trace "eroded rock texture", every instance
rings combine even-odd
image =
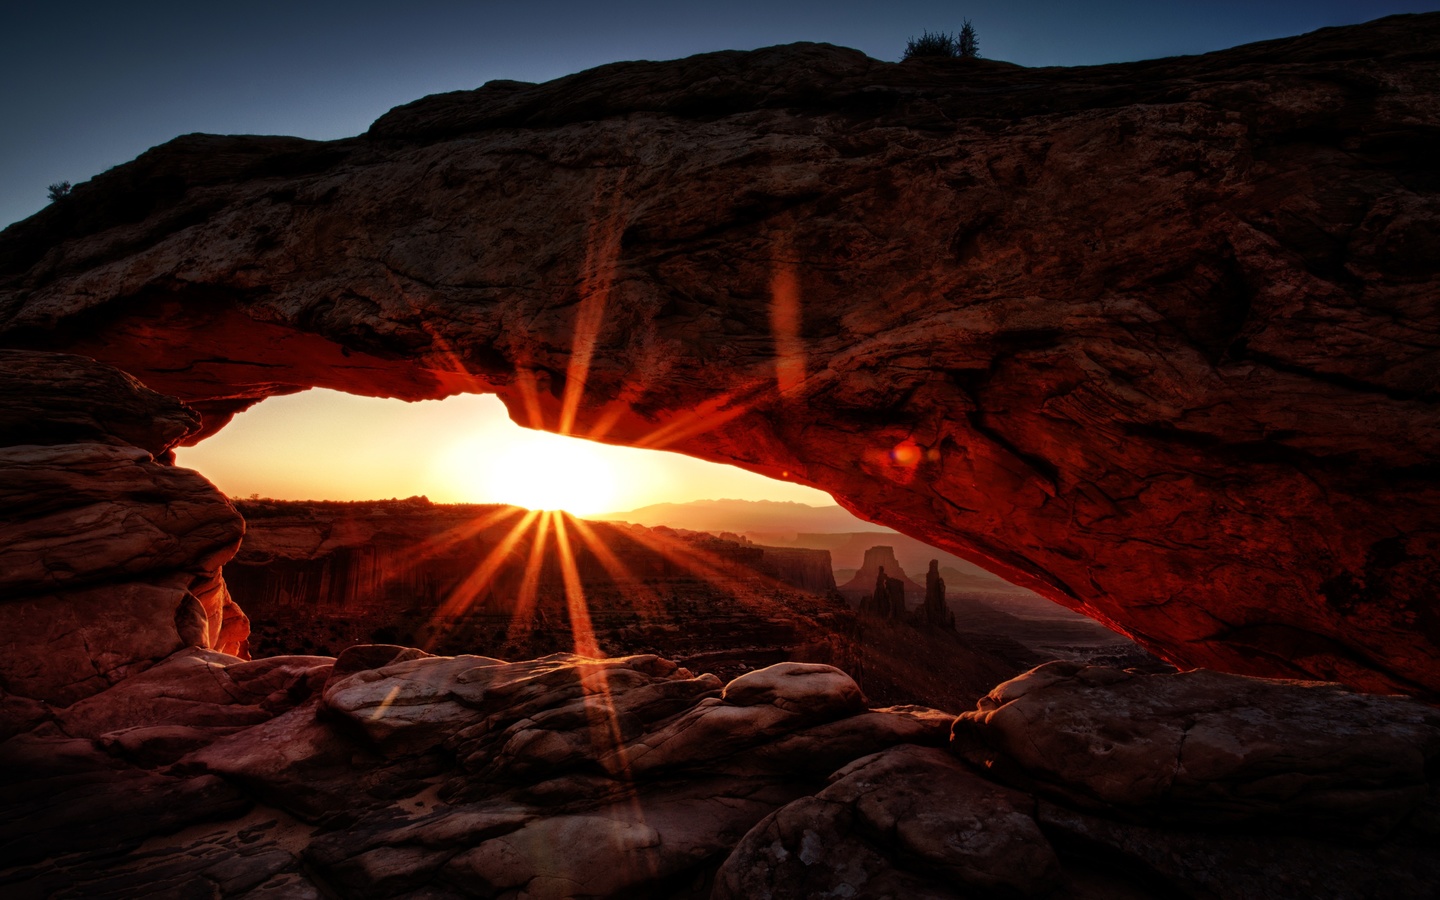
[[[243,521],[221,493],[197,473],[168,464],[171,447],[199,427],[199,416],[172,398],[157,394],[115,369],[78,356],[0,350],[0,532],[0,695],[68,704],[94,693],[188,645],[239,652],[248,634],[248,621],[228,595],[219,567],[234,554],[243,533]],[[8,733],[15,726],[7,713],[0,729]]]
[[[1348,692],[1335,684],[1276,682],[1201,670],[1162,676],[1146,676],[1108,668],[1054,662],[1001,685],[955,722],[954,750],[994,775],[1075,805],[1152,822],[1230,824],[1343,834],[1349,831],[1387,833],[1424,801],[1430,763],[1440,756],[1440,713],[1426,705]]]
[[[522,423],[683,452],[826,488],[857,513],[952,550],[1121,630],[1178,664],[1325,679],[1434,696],[1440,685],[1437,609],[1437,279],[1440,16],[1400,17],[1197,57],[1080,69],[1027,69],[986,61],[882,63],[841,47],[798,45],[661,63],[618,63],[539,86],[506,82],[420,100],[386,114],[362,137],[325,144],[286,138],[184,136],[108,173],[0,236],[0,343],[88,352],[199,408],[210,431],[256,399],[313,385],[410,398],[495,390]]]
[[[960,718],[922,707],[870,708],[851,678],[829,666],[786,663],[722,682],[651,655],[598,659],[565,654],[514,662],[476,656],[437,657],[399,646],[367,645],[334,658],[295,656],[246,661],[193,647],[63,711],[39,728],[0,744],[0,892],[27,897],[631,898],[978,897],[1071,900],[1192,897],[1431,898],[1440,884],[1440,799],[1433,779],[1440,756],[1440,719],[1430,707],[1398,698],[1354,695],[1335,687],[1200,674],[1137,676],[1109,669],[1047,666],[1002,685],[975,711]],[[1034,764],[1034,749],[996,740],[990,755],[976,758],[966,727],[1005,731],[1007,722],[1070,699],[1080,703],[1094,739],[1076,740],[1076,718],[1035,716],[1030,732],[1046,754],[1043,773]],[[1199,711],[1179,767],[1163,735],[1186,704]],[[1302,711],[1296,721],[1258,722],[1245,704],[1262,694],[1277,716]],[[1362,731],[1374,753],[1346,749]],[[1028,788],[1014,784],[1016,770],[1034,776]]]

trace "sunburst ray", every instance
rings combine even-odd
[[[532,513],[537,516],[533,539],[507,632],[507,639],[515,641],[529,635],[533,630],[533,620],[538,602],[540,581],[543,574],[545,548],[555,513],[550,510]]]
[[[473,605],[481,588],[490,583],[526,530],[540,513],[527,510],[521,518],[459,585],[454,588],[432,615],[430,621],[422,633],[422,645],[432,647],[449,621]]]

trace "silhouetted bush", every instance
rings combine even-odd
[[[70,194],[73,185],[68,181],[62,181],[48,185],[48,197],[51,202],[56,201]]]
[[[962,58],[978,58],[978,39],[974,28],[970,21],[966,19],[958,36],[955,41],[956,49],[956,55]]]
[[[957,36],[944,32],[931,33],[925,30],[920,38],[910,38],[902,59],[923,58],[978,58],[978,39],[972,23],[967,18]]]
[[[944,32],[931,33],[925,30],[920,38],[911,38],[908,43],[902,59],[945,57],[953,57],[957,55],[955,39],[949,34]]]

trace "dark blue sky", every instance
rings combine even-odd
[[[62,179],[80,182],[179,134],[193,132],[291,134],[322,140],[356,134],[389,108],[430,93],[474,87],[495,78],[541,81],[618,59],[669,59],[711,50],[745,49],[806,39],[853,46],[877,58],[897,60],[907,39],[924,29],[954,31],[967,16],[978,30],[982,55],[1033,66],[1091,64],[1200,52],[1403,12],[1440,10],[1440,0],[1247,0],[1201,3],[1166,0],[966,0],[778,0],[578,2],[574,0],[410,0],[406,2],[248,2],[244,4],[6,0],[0,10],[0,228],[44,206],[46,185]]]

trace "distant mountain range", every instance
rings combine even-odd
[[[877,532],[896,534],[891,530],[860,519],[837,505],[817,507],[790,501],[720,499],[694,501],[683,503],[659,503],[628,511],[586,516],[585,518],[606,521],[621,521],[653,527],[660,525],[698,531],[743,533],[752,532],[793,536],[802,533],[822,533]]]
[[[921,541],[858,518],[838,505],[818,507],[796,502],[760,501],[724,499],[656,504],[629,511],[586,517],[606,521],[621,521],[653,527],[662,526],[715,533],[729,532],[761,545],[829,549],[838,579],[847,581],[862,564],[866,549],[880,545],[892,546],[905,575],[923,585],[929,560],[939,560],[949,590],[1014,593],[1028,595],[1048,607],[1050,603],[959,557],[930,546]]]

